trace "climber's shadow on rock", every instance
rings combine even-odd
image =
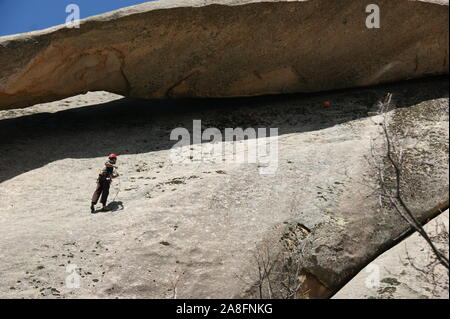
[[[124,206],[122,201],[111,201],[107,206],[107,211],[111,212],[120,211],[124,209]]]
[[[118,211],[124,210],[124,206],[122,201],[112,201],[105,207],[108,209],[104,210],[100,209],[95,210],[94,214],[101,213],[110,213]]]

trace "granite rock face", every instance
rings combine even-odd
[[[105,103],[109,96],[95,92],[24,109],[0,111],[0,136],[8,137],[0,145],[2,164],[0,168],[0,297],[16,297],[225,298],[239,297],[296,298],[330,297],[376,257],[396,244],[413,231],[390,205],[379,199],[377,170],[371,161],[383,159],[383,136],[380,130],[381,115],[377,115],[377,104],[388,92],[392,93],[392,107],[386,115],[389,130],[397,145],[406,146],[402,187],[406,202],[422,224],[448,207],[449,189],[449,171],[448,78],[429,79],[308,96],[293,95],[231,99],[166,100],[158,101],[123,99]],[[201,119],[204,126],[218,129],[272,127],[279,129],[277,171],[272,175],[261,175],[259,169],[263,163],[235,163],[231,161],[174,163],[170,156],[174,143],[168,138],[175,127],[183,127],[192,132],[193,120]],[[119,154],[118,164],[121,175],[111,186],[110,212],[90,214],[89,206],[98,171],[111,151]],[[74,270],[71,265],[75,265],[81,281],[80,289],[70,289],[64,281]],[[218,145],[236,145],[236,153],[242,152],[237,146],[244,141],[222,140]],[[187,149],[208,149],[212,143],[189,145]],[[334,102],[331,108],[322,107],[323,100]],[[386,171],[387,181],[393,177]]]
[[[354,298],[401,299],[449,299],[449,278],[447,269],[443,266],[435,263],[436,259],[429,245],[419,234],[415,233],[404,241],[381,255],[367,266],[332,298],[345,299]],[[449,210],[443,213],[425,225],[425,229],[432,239],[435,245],[447,256],[449,255],[448,239],[449,221]]]
[[[103,90],[131,97],[147,98],[230,97],[299,92],[310,92],[364,86],[386,82],[448,73],[448,2],[424,1],[377,1],[380,11],[380,28],[370,29],[366,28],[366,1],[358,0],[259,1],[247,0],[202,1],[198,0],[160,0],[112,12],[83,20],[79,29],[70,29],[61,26],[41,31],[0,38],[0,108],[17,108],[60,99],[89,91]]]

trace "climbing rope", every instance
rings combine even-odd
[[[120,176],[119,174],[118,180],[117,191],[113,199],[113,203],[115,201],[118,196],[119,193],[121,188]]]

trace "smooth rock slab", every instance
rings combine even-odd
[[[381,11],[381,28],[368,30],[365,23],[368,14],[364,11],[368,3],[364,0],[255,1],[237,0],[214,1],[192,0],[160,0],[112,12],[83,20],[79,29],[68,29],[62,26],[42,31],[0,38],[0,108],[16,108],[59,99],[89,91],[103,90],[131,97],[147,98],[230,97],[299,92],[310,92],[370,85],[385,82],[448,73],[448,3],[423,2],[402,0],[395,1],[381,0],[376,2]]]
[[[381,255],[365,268],[337,293],[333,298],[344,299],[353,298],[402,299],[449,299],[449,280],[448,271],[440,264],[436,265],[434,255],[430,247],[418,233],[414,234],[396,246]],[[449,255],[448,239],[449,223],[449,214],[448,210],[425,225],[425,229],[437,247],[447,256]]]
[[[411,208],[423,224],[448,205],[448,79],[433,79],[305,97],[300,95],[237,99],[179,101],[139,101],[127,99],[109,102],[117,97],[93,93],[26,109],[0,112],[0,135],[8,138],[1,141],[0,196],[0,297],[36,297],[205,298],[258,297],[258,261],[269,259],[289,268],[282,277],[270,276],[273,289],[271,295],[264,284],[263,297],[281,298],[287,295],[280,287],[288,276],[297,285],[297,273],[294,266],[299,265],[303,281],[294,297],[328,297],[338,290],[373,259],[411,233],[410,227],[388,206],[380,206],[374,167],[369,164],[372,140],[380,141],[379,116],[369,116],[377,111],[376,104],[388,91],[393,94],[393,109],[388,115],[389,126],[401,138],[401,129],[410,128],[411,146],[421,137],[422,142],[407,152],[404,191]],[[175,127],[192,128],[192,120],[199,120],[207,127],[226,128],[279,127],[279,165],[275,175],[260,175],[258,165],[225,163],[209,164],[200,162],[181,164],[170,161],[170,151],[175,142],[168,139]],[[121,176],[111,187],[112,212],[90,215],[89,207],[97,172],[111,151],[118,153]],[[81,277],[81,289],[66,288],[67,267],[76,264]],[[332,108],[322,108],[323,100],[333,102]],[[297,257],[289,264],[283,256]],[[66,101],[73,107],[67,111]]]

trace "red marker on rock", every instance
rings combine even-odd
[[[324,107],[327,108],[331,107],[332,105],[333,104],[329,101],[324,101],[323,104]]]

